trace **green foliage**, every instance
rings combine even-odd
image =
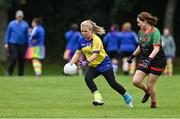
[[[162,76],[157,83],[156,88],[157,86],[158,104],[158,109],[150,109],[150,101],[144,104],[141,103],[141,99],[143,95],[143,91],[141,91],[133,86],[131,82],[132,78],[131,77],[119,76],[117,77],[118,81],[123,85],[134,98],[134,108],[130,109],[125,105],[121,96],[109,87],[106,81],[101,77],[99,77],[95,80],[103,97],[105,101],[105,105],[101,107],[96,107],[92,106],[93,97],[86,85],[82,77],[74,76],[75,77],[53,76],[44,76],[39,78],[33,77],[0,77],[0,118],[40,118],[45,117],[52,118],[56,117],[69,118],[82,118],[80,117],[89,118],[130,118],[134,117],[139,118],[176,118],[180,118],[180,102],[179,104],[180,97],[179,93],[180,89],[179,85],[180,81],[180,75],[169,78],[169,77]]]
[[[22,9],[25,14],[25,18],[31,25],[31,20],[35,17],[39,16],[43,18],[44,25],[46,29],[46,42],[47,56],[52,59],[57,57],[62,60],[62,57],[66,43],[64,39],[64,34],[69,28],[71,24],[75,22],[79,24],[82,21],[86,19],[91,19],[95,21],[99,25],[105,27],[106,31],[108,31],[111,23],[115,23],[121,26],[123,22],[128,21],[132,23],[133,29],[137,32],[140,28],[137,26],[136,17],[139,13],[143,11],[147,11],[151,13],[159,18],[159,22],[156,26],[162,31],[163,28],[164,16],[167,0],[162,1],[160,0],[90,0],[92,1],[84,0],[68,0],[64,1],[60,0],[7,0],[1,0],[0,5],[4,5],[5,3],[13,7],[9,7],[9,19],[14,19],[14,14],[17,9]],[[178,35],[179,30],[178,24],[180,24],[179,12],[176,12],[175,15],[176,26],[175,30],[175,39],[179,39]],[[177,2],[177,11],[180,6]],[[180,41],[176,40],[178,44]],[[158,6],[161,5],[161,7]]]
[[[0,8],[3,9],[9,9],[12,5],[12,1],[14,0],[0,0]]]

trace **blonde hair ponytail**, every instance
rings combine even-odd
[[[93,33],[101,35],[105,34],[105,32],[104,28],[97,25],[96,24],[96,23],[91,20],[86,20],[82,22],[81,25],[82,26],[87,26],[91,28],[89,29],[91,29]]]

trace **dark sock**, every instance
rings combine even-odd
[[[156,102],[151,102],[151,106],[155,106],[156,108]]]
[[[149,93],[147,89],[145,92],[145,94],[148,94]]]

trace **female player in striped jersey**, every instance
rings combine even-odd
[[[142,103],[144,103],[149,99],[147,98],[151,97],[151,108],[157,108],[156,102],[157,102],[156,96],[155,85],[160,76],[164,69],[166,65],[166,59],[164,51],[162,47],[161,40],[160,41],[161,36],[159,30],[155,27],[154,26],[157,22],[157,18],[146,12],[141,12],[137,17],[137,22],[139,27],[141,28],[138,34],[138,36],[140,40],[139,45],[131,57],[129,57],[127,61],[130,63],[131,63],[133,58],[139,54],[140,54],[140,62],[138,65],[137,71],[135,73],[133,80],[133,84],[137,87],[141,89],[145,92],[145,94],[142,100]],[[146,75],[148,75],[147,86],[144,85],[143,81]]]

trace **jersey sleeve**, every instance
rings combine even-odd
[[[39,30],[37,26],[33,31],[31,35],[32,39],[30,40],[36,39],[37,41],[37,36],[39,32]]]
[[[152,38],[153,40],[153,46],[160,46],[161,44],[161,40],[160,42],[161,35],[159,31],[160,30],[155,30],[155,31]]]
[[[29,24],[26,22],[25,21],[26,27],[25,38],[27,42],[29,38],[29,30],[28,32],[29,28]]]
[[[175,42],[173,37],[171,35],[171,41],[170,39],[172,51],[173,56],[175,56],[176,48]]]
[[[69,34],[69,33],[67,31],[64,36],[67,43],[69,40],[68,38]]]
[[[100,53],[100,50],[102,46],[102,42],[101,42],[100,38],[96,38],[93,43],[93,45],[92,49],[93,53]]]
[[[132,32],[135,44],[139,44],[137,43],[139,42],[137,34],[134,32]]]
[[[103,41],[106,45],[108,42],[109,33],[108,33],[104,36]]]
[[[5,38],[4,42],[7,43],[9,43],[10,36],[11,30],[12,32],[11,25],[13,23],[9,23],[8,27],[7,28],[6,35],[5,33]]]
[[[82,46],[81,48],[80,38],[78,41],[78,46],[76,52],[81,52]]]

